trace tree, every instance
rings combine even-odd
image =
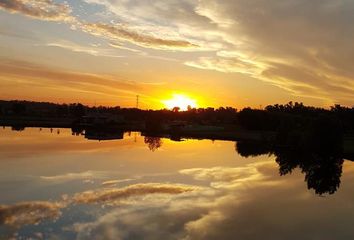
[[[18,115],[22,114],[26,112],[26,105],[23,103],[19,102],[15,102],[12,106],[12,111],[17,115]]]
[[[180,111],[180,107],[177,106],[175,107],[171,110],[175,113],[179,112]]]

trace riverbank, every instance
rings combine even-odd
[[[141,132],[143,136],[149,136],[165,138],[169,138],[176,141],[180,141],[184,139],[204,139],[228,141],[254,141],[273,142],[276,137],[276,132],[272,131],[263,131],[247,130],[237,125],[223,125],[217,126],[191,125],[187,127],[172,129],[162,129],[158,131],[149,131],[147,130],[143,121],[136,121],[131,123],[119,124],[108,126],[107,125],[89,129],[94,132],[96,131],[114,134],[118,132],[130,132],[132,131]],[[68,128],[75,129],[75,118],[48,118],[22,117],[12,118],[8,117],[6,118],[0,118],[0,125],[12,127],[15,130],[21,130],[27,127],[50,128]],[[354,160],[354,134],[348,134],[344,136],[343,143],[343,149],[344,157],[348,159]],[[78,131],[86,130],[78,128]]]

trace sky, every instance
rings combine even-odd
[[[350,0],[252,0],[78,0],[0,0],[0,98],[55,102],[60,103],[79,102],[90,105],[100,105],[134,107],[139,94],[139,107],[146,109],[157,109],[167,107],[164,103],[177,94],[188,96],[199,107],[231,106],[236,108],[251,107],[263,107],[270,104],[299,101],[309,105],[328,107],[334,104],[354,106],[354,13],[354,2]]]

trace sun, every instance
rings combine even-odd
[[[171,109],[177,107],[182,111],[187,111],[189,107],[194,108],[198,107],[197,106],[197,104],[196,100],[192,99],[189,97],[183,94],[173,94],[171,99],[165,100],[162,101],[166,108]]]

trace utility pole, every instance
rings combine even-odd
[[[136,107],[138,110],[139,106],[139,95],[137,95],[136,98]]]

